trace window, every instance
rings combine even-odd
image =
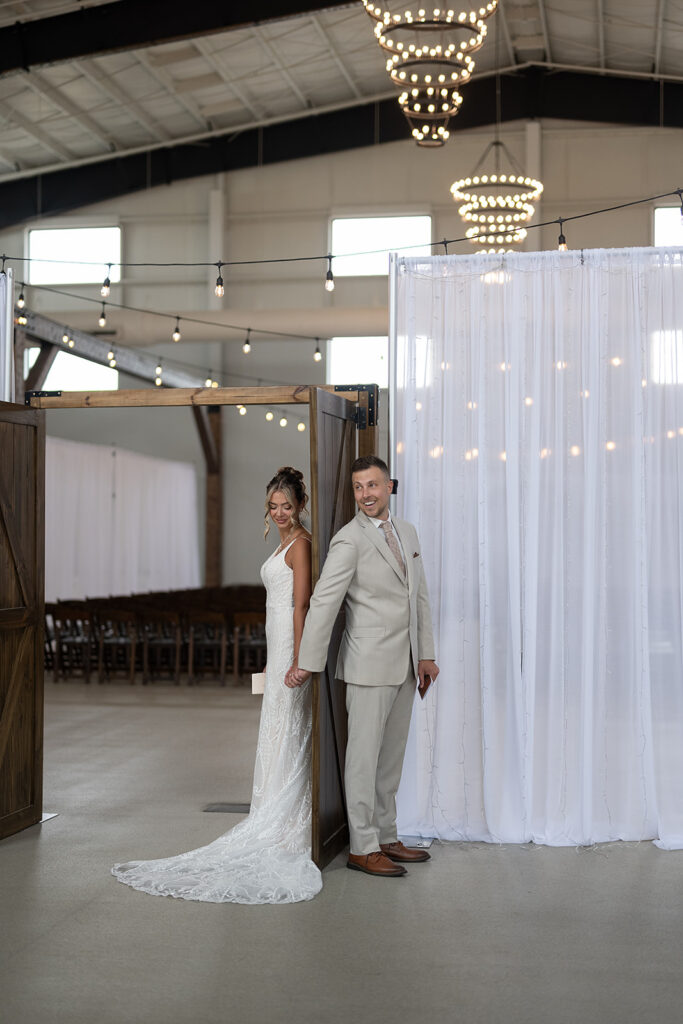
[[[683,217],[680,206],[674,207],[656,207],[654,213],[654,245],[667,247],[672,246],[683,246]]]
[[[28,256],[31,261],[28,266],[28,283],[39,284],[101,283],[107,274],[107,263],[118,264],[121,258],[121,229],[117,227],[84,227],[77,228],[35,229],[28,232]],[[109,275],[111,282],[120,281],[120,266],[112,265]],[[50,261],[83,261],[82,263],[56,262]]]
[[[414,256],[430,255],[431,249],[431,216],[396,216],[386,217],[341,218],[332,220],[330,251],[335,255],[332,266],[334,276],[380,276],[388,274],[389,252],[408,246],[418,246],[405,250],[405,255]],[[343,255],[354,253],[369,253],[365,255]]]
[[[65,352],[59,351],[49,371],[43,387],[44,390],[75,391],[108,390],[117,390],[119,386],[119,374],[117,370]],[[25,352],[24,374],[25,378],[38,356],[40,348],[31,348]]]
[[[326,366],[328,384],[376,384],[381,388],[388,388],[388,337],[337,337],[329,340]]]

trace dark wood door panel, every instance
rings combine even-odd
[[[44,415],[20,407],[0,403],[0,838],[4,838],[40,820],[42,813],[43,661],[44,569]]]
[[[312,846],[314,860],[322,869],[347,844],[348,838],[343,779],[347,732],[344,684],[333,676],[344,625],[341,612],[332,635],[326,669],[313,679],[313,730],[312,763],[313,803]],[[311,395],[311,464],[313,527],[313,580],[318,580],[332,536],[355,514],[350,485],[350,467],[356,453],[356,435],[353,405],[340,396],[316,390]]]

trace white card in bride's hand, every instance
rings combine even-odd
[[[265,687],[265,673],[252,673],[252,694],[263,694]]]

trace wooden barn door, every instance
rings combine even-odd
[[[0,402],[0,840],[42,820],[42,808],[44,557],[44,460],[45,434],[44,413]]]
[[[348,838],[343,779],[347,732],[344,684],[334,678],[337,654],[344,626],[343,611],[338,618],[332,635],[326,669],[313,679],[312,789],[313,803],[312,836],[312,855],[317,865],[323,868],[346,846]],[[312,541],[313,583],[318,579],[332,536],[353,517],[355,508],[350,483],[350,467],[356,455],[355,405],[339,395],[311,388],[310,420],[311,430]]]

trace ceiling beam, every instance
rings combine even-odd
[[[500,19],[500,25],[508,54],[509,63],[514,65],[518,63],[509,28],[504,4],[499,3],[496,17]]]
[[[145,111],[138,102],[128,95],[118,84],[113,77],[108,75],[99,68],[94,60],[85,59],[78,62],[77,68],[80,73],[103,94],[125,109],[128,113],[158,141],[162,142],[170,140],[171,136],[163,127],[155,122]]]
[[[47,100],[59,111],[74,120],[90,134],[96,138],[111,152],[118,148],[116,141],[88,114],[82,110],[65,95],[63,91],[50,84],[38,71],[30,71],[23,79],[31,90],[42,98]]]
[[[230,3],[218,3],[214,0],[160,0],[119,0],[115,2],[87,7],[75,12],[15,24],[0,29],[0,75],[24,69],[101,54],[153,46],[288,18],[330,8],[355,7],[355,3],[341,3],[336,0],[262,0],[257,5],[251,0],[234,0]]]
[[[255,38],[266,54],[278,69],[291,90],[297,98],[304,109],[311,105],[309,101],[298,86],[276,50],[260,31],[256,26],[252,32],[253,39]]]
[[[660,70],[662,45],[663,41],[663,29],[664,13],[666,4],[666,0],[659,0],[658,6],[655,38],[653,70],[656,75]]]
[[[46,149],[67,162],[73,158],[73,152],[53,138],[50,134],[5,102],[0,116],[9,122],[19,127]]]
[[[204,39],[195,39],[193,42],[195,48],[209,64],[215,72],[219,74],[225,83],[239,102],[246,108],[253,118],[258,119],[264,115],[251,102],[244,89],[234,82],[221,62],[217,60]]]
[[[606,53],[605,30],[604,0],[597,0],[597,21],[598,31],[599,57],[601,69],[606,67]]]
[[[550,40],[547,21],[547,14],[545,4],[545,0],[538,0],[539,11],[543,37],[544,41],[545,57],[546,61],[552,62],[552,54],[550,44]]]
[[[406,123],[395,98],[381,99],[307,112],[293,118],[214,133],[173,145],[142,149],[133,154],[118,154],[100,161],[26,176],[15,175],[0,183],[0,229],[28,221],[39,215],[57,215],[120,195],[179,180],[398,141],[408,141]],[[607,69],[594,69],[592,73],[530,63],[502,72],[503,122],[543,118],[683,128],[683,83],[648,77],[625,77]],[[474,79],[467,85],[462,111],[452,123],[452,147],[460,130],[496,124],[495,78],[494,74]]]
[[[316,16],[312,14],[311,21],[324,44],[325,44],[331,54],[334,61],[353,94],[358,99],[361,95],[360,90],[348,71],[330,37]]]
[[[143,50],[136,51],[136,57],[149,73],[172,96],[174,100],[186,110],[202,128],[211,128],[211,123],[205,119],[196,103],[188,97],[175,91],[173,78],[165,69],[155,66],[149,59],[147,52]]]

